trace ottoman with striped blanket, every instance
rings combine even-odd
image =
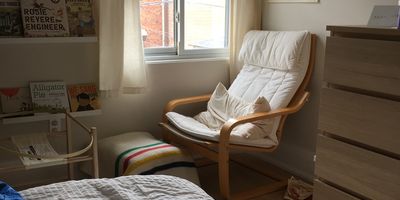
[[[98,140],[99,166],[100,177],[115,177],[125,175],[138,175],[159,174],[175,176],[186,179],[198,185],[199,185],[198,175],[192,157],[180,149],[176,147],[156,139],[150,134],[146,132],[130,132]]]

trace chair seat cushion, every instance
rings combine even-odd
[[[166,115],[169,121],[180,130],[188,134],[197,138],[214,141],[219,141],[219,131],[213,130],[191,117],[185,116],[175,112],[168,112]],[[243,145],[263,147],[267,148],[272,147],[277,145],[277,142],[268,138],[264,138],[252,139],[250,140],[234,134],[231,134],[230,139],[231,144],[238,144]]]

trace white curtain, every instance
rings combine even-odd
[[[146,87],[146,68],[144,60],[144,54],[140,23],[140,7],[139,0],[99,0],[99,38],[99,63],[100,67],[99,72],[99,88],[102,92],[121,93],[138,93],[143,92]]]
[[[261,30],[262,8],[262,0],[230,0],[231,7],[230,16],[230,35],[229,40],[230,48],[230,78],[231,82],[233,81],[243,65],[242,63],[238,61],[238,57],[244,35],[251,30]]]

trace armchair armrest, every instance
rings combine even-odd
[[[234,127],[238,126],[238,125],[263,119],[267,119],[272,118],[279,116],[289,115],[298,111],[302,108],[307,101],[310,95],[310,93],[308,92],[304,92],[301,96],[300,98],[295,99],[295,103],[294,101],[291,106],[284,108],[268,112],[261,112],[255,113],[237,118],[235,119],[231,119],[226,122],[225,123],[221,129],[220,134],[220,141],[219,139],[220,144],[225,143],[223,144],[228,144],[230,134]]]
[[[207,95],[196,96],[183,98],[177,99],[172,100],[168,102],[164,108],[163,118],[163,122],[166,122],[166,119],[165,114],[169,112],[174,110],[177,107],[183,105],[191,104],[195,103],[204,102],[209,100],[211,96],[211,94],[207,94]]]

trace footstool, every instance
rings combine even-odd
[[[192,157],[182,150],[174,146],[156,139],[149,133],[144,132],[129,132],[102,139],[98,141],[99,169],[100,177],[115,177],[125,175],[136,175],[159,174],[175,176],[186,179],[198,185],[199,185],[199,178]]]

